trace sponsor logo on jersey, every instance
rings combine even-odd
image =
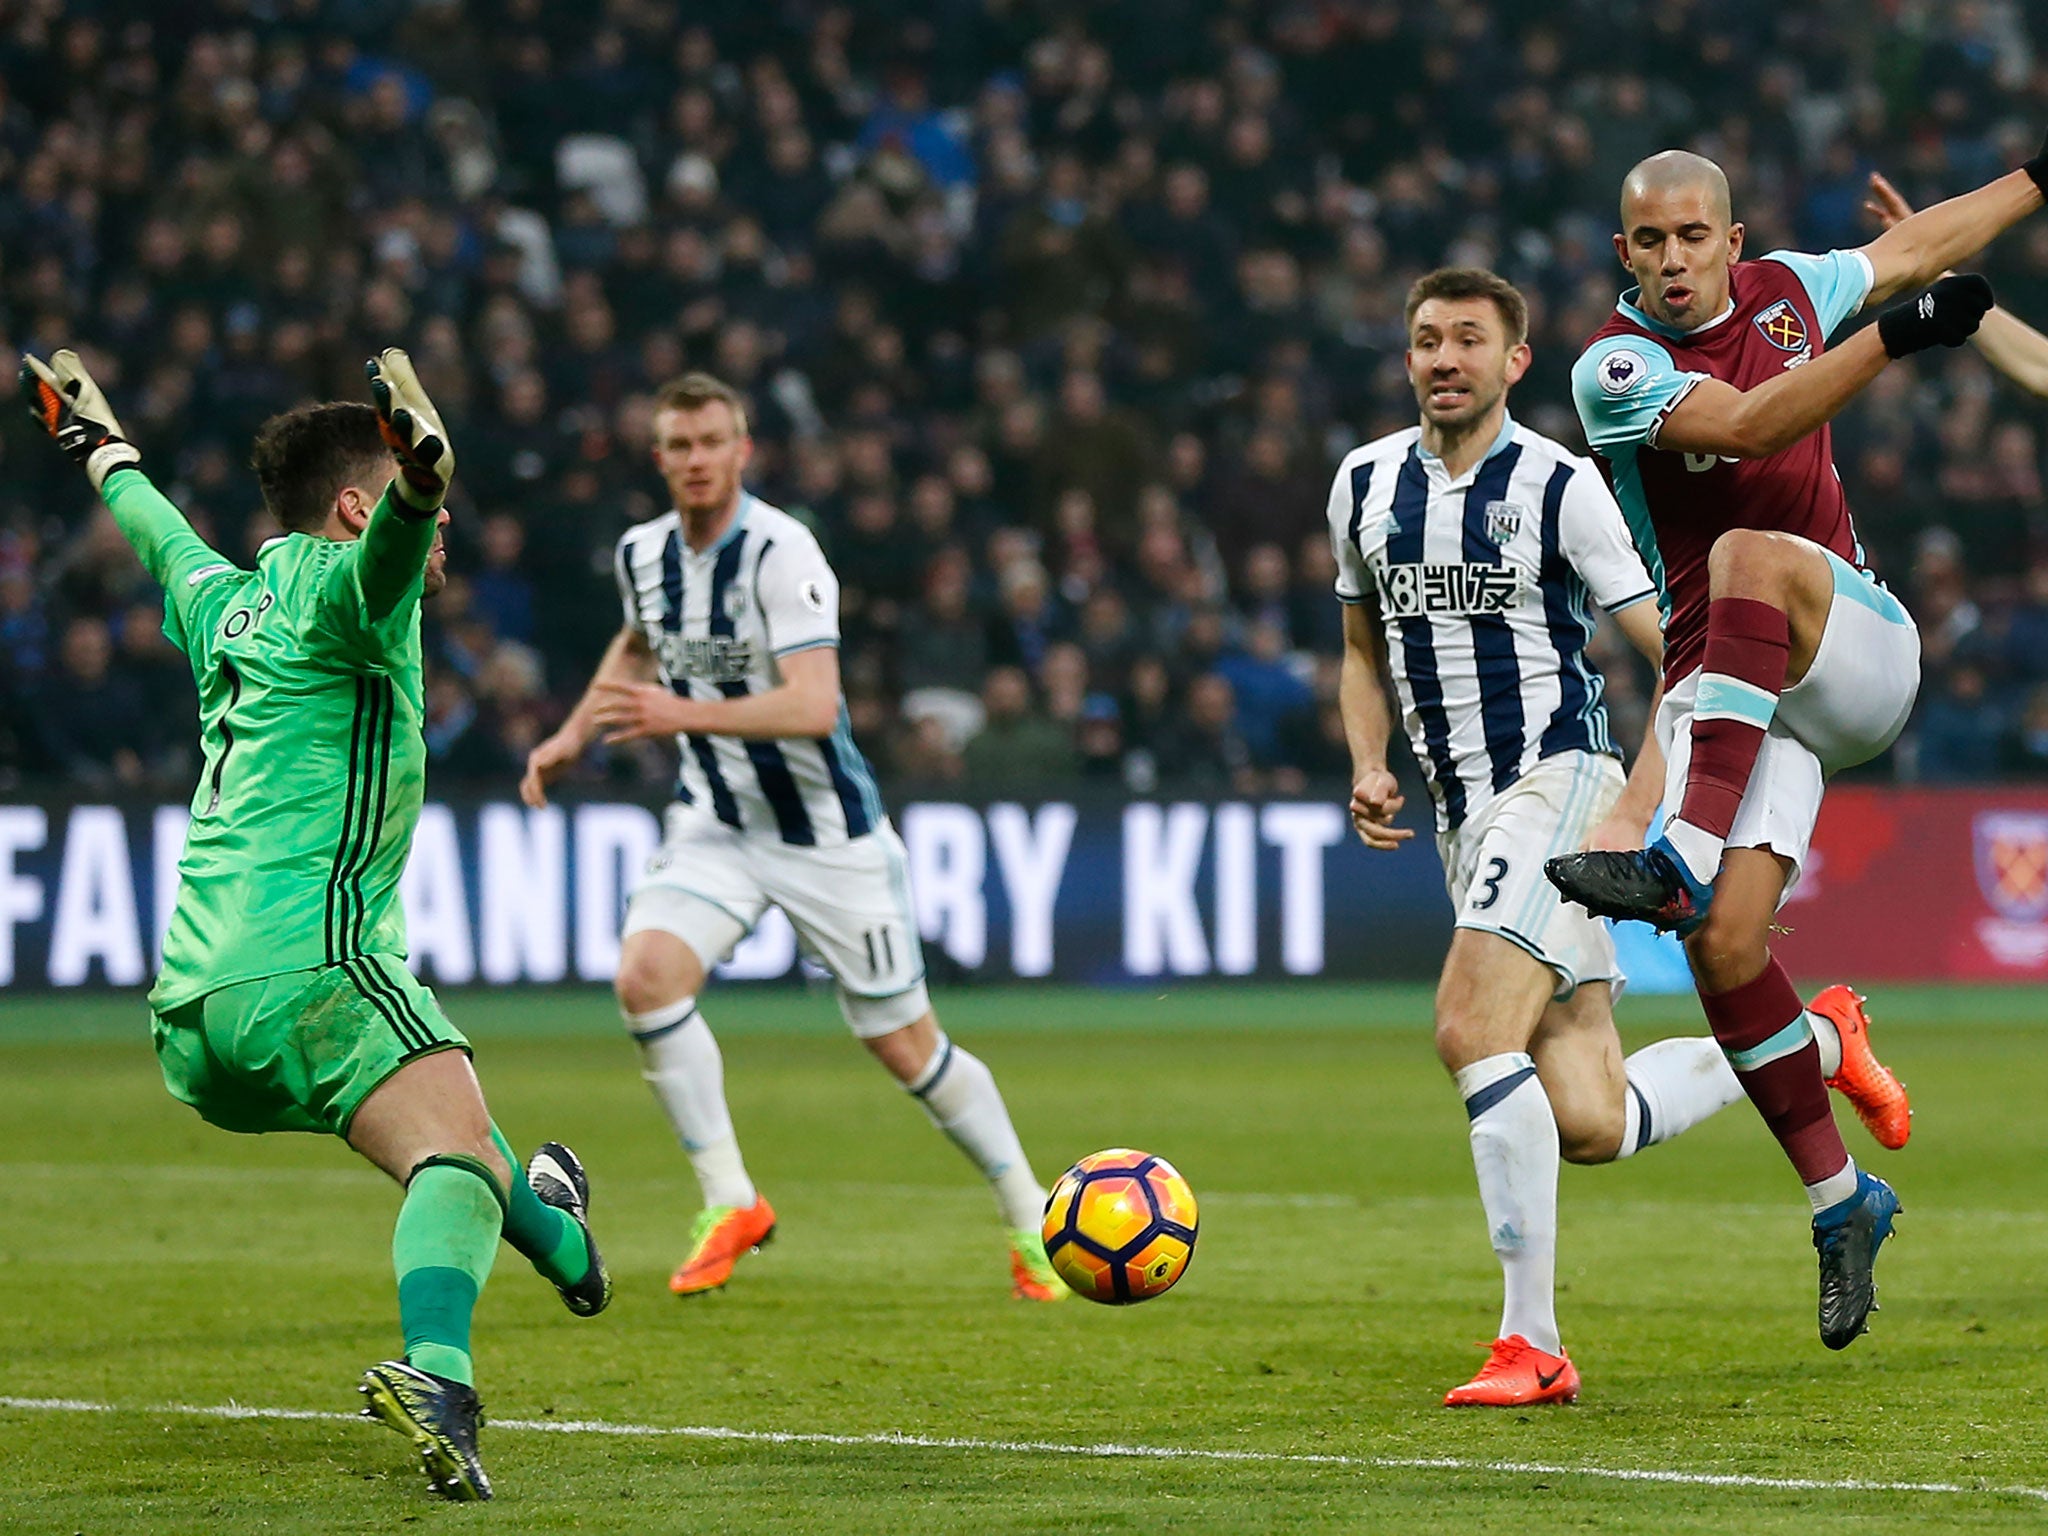
[[[826,610],[826,602],[822,585],[817,579],[807,579],[801,583],[798,590],[800,599],[806,607],[816,613],[823,614]]]
[[[1520,567],[1473,564],[1394,564],[1380,567],[1374,574],[1383,618],[1437,617],[1463,617],[1502,614],[1514,605],[1522,594],[1525,576]]]
[[[729,636],[688,636],[662,632],[655,643],[662,670],[669,679],[694,678],[722,684],[746,679],[753,670],[754,651],[751,641]]]
[[[1484,531],[1487,538],[1496,546],[1504,546],[1512,540],[1519,530],[1524,509],[1519,503],[1501,500],[1487,502],[1484,508]]]
[[[1807,349],[1808,339],[1805,323],[1790,299],[1780,299],[1758,314],[1754,320],[1755,325],[1772,345],[1786,352],[1802,352]]]
[[[1595,370],[1600,389],[1608,395],[1617,396],[1628,393],[1649,376],[1649,364],[1644,354],[1625,346],[1611,349],[1600,358]]]

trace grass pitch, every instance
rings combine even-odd
[[[1885,1155],[1850,1121],[1851,1149],[1897,1184],[1907,1209],[1883,1261],[1876,1331],[1840,1356],[1819,1347],[1803,1201],[1776,1151],[1746,1106],[1620,1167],[1564,1170],[1560,1318],[1587,1385],[1577,1408],[1456,1415],[1435,1404],[1478,1364],[1499,1304],[1457,1102],[1429,1050],[1424,992],[1301,987],[1108,994],[1044,988],[942,994],[948,1027],[992,1063],[1043,1178],[1101,1145],[1136,1144],[1173,1158],[1202,1197],[1203,1235],[1189,1275],[1172,1295],[1135,1309],[1013,1304],[992,1204],[969,1168],[841,1030],[826,996],[726,991],[712,998],[737,1126],[783,1229],[722,1294],[684,1304],[664,1289],[695,1205],[694,1186],[600,993],[450,995],[500,1122],[517,1146],[558,1135],[584,1154],[619,1298],[604,1318],[576,1321],[508,1248],[481,1303],[475,1330],[494,1505],[437,1504],[398,1437],[347,1418],[359,1369],[398,1350],[387,1243],[397,1192],[338,1145],[311,1137],[236,1138],[207,1127],[162,1092],[136,999],[8,998],[0,1007],[0,1174],[10,1195],[0,1254],[10,1304],[0,1318],[0,1528],[10,1532],[356,1532],[415,1522],[504,1531],[1203,1531],[1568,1529],[1670,1532],[2035,1529],[2048,1513],[2048,1214],[2040,1203],[2048,1000],[2036,991],[1891,991],[1876,998],[1880,1047],[1911,1084],[1918,1113],[1909,1149]],[[1700,1025],[1690,998],[1627,1005],[1628,1043]]]

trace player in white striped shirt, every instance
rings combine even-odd
[[[1662,657],[1657,591],[1595,466],[1509,418],[1505,396],[1529,365],[1526,304],[1517,290],[1493,273],[1449,268],[1418,280],[1407,298],[1408,364],[1421,424],[1363,446],[1342,461],[1328,504],[1346,641],[1340,698],[1354,764],[1353,821],[1368,848],[1392,851],[1414,834],[1394,822],[1404,803],[1386,759],[1393,724],[1384,689],[1390,672],[1411,744],[1436,804],[1438,840],[1457,923],[1436,995],[1436,1046],[1464,1101],[1481,1196],[1506,1288],[1500,1332],[1477,1377],[1446,1395],[1449,1406],[1513,1406],[1574,1399],[1580,1380],[1558,1336],[1553,1299],[1558,1161],[1606,1163],[1670,1138],[1743,1095],[1712,1037],[1664,1039],[1623,1060],[1610,1006],[1620,978],[1608,929],[1560,900],[1541,873],[1545,857],[1584,846],[1639,847],[1661,790],[1662,755],[1646,740],[1627,785],[1607,728],[1600,677],[1583,655],[1597,601],[1654,666]]]
[[[682,761],[663,841],[629,900],[615,990],[651,1083],[694,1166],[705,1200],[671,1291],[690,1296],[724,1285],[738,1257],[768,1239],[776,1217],[747,1174],[724,1097],[722,1056],[695,1003],[710,972],[775,904],[834,978],[846,1023],[989,1179],[1010,1235],[1013,1294],[1053,1302],[1067,1293],[1048,1266],[1037,1230],[1044,1199],[988,1067],[945,1037],[930,1006],[903,850],[850,729],[839,684],[838,582],[808,528],[741,487],[751,449],[741,397],[715,377],[691,373],[663,390],[655,420],[655,457],[675,508],[625,533],[614,561],[625,617],[584,696],[561,729],[531,752],[520,792],[532,806],[600,733],[608,743],[673,735]]]

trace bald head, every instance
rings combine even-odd
[[[1614,236],[1615,252],[1641,289],[1633,301],[1654,320],[1685,332],[1712,321],[1726,310],[1731,300],[1731,266],[1740,259],[1745,236],[1743,226],[1732,220],[1728,182],[1719,165],[1699,155],[1670,149],[1639,162],[1625,178],[1620,205],[1622,231]]]
[[[1704,193],[1711,213],[1724,227],[1732,222],[1732,203],[1727,176],[1714,161],[1694,153],[1676,149],[1660,152],[1639,162],[1624,179],[1620,208],[1622,228],[1631,227],[1631,209],[1645,200],[1686,193]]]

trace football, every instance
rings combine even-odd
[[[1048,1260],[1067,1285],[1082,1297],[1105,1304],[1122,1305],[1150,1299],[1170,1289],[1186,1270],[1195,1246],[1198,1226],[1196,1198],[1184,1177],[1165,1159],[1134,1149],[1115,1148],[1084,1157],[1058,1178],[1048,1197],[1042,1231]]]

